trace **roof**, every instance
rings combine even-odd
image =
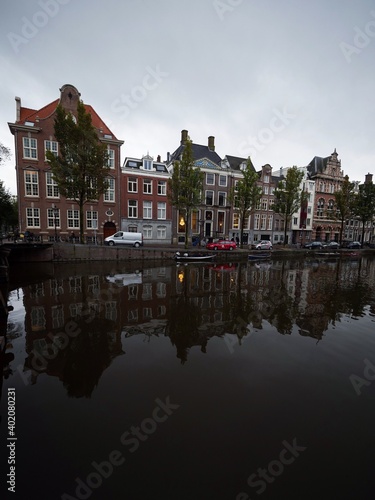
[[[216,164],[220,166],[222,160],[218,154],[214,151],[210,149],[207,145],[201,145],[192,143],[192,152],[194,160],[198,160],[204,158],[205,158]],[[184,144],[179,146],[171,156],[169,161],[172,162],[180,159],[181,154],[182,155],[185,145]]]
[[[19,124],[23,124],[28,121],[29,122],[36,122],[37,119],[42,120],[49,118],[55,111],[61,99],[57,99],[38,110],[33,109],[24,107],[20,107],[20,120],[15,123]],[[90,113],[92,119],[92,123],[95,128],[102,130],[103,134],[111,135],[115,138],[114,134],[100,117],[91,105],[84,104],[86,112]]]
[[[322,173],[326,169],[328,160],[331,158],[329,157],[324,157],[326,158],[315,156],[310,162],[307,166],[307,170],[310,177],[317,175],[318,173]]]
[[[246,164],[247,162],[247,158],[243,158],[234,156],[226,155],[226,157],[225,157],[228,161],[230,165],[230,168],[234,170],[241,170],[240,166],[244,163]],[[250,158],[251,165],[254,171],[255,171],[255,168]]]

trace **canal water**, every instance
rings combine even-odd
[[[12,270],[9,300],[14,309],[9,313],[7,352],[14,356],[4,371],[1,404],[1,497],[27,500],[90,499],[121,500],[245,500],[258,498],[285,499],[371,499],[375,498],[375,260],[365,257],[335,260],[276,260],[255,263],[166,265],[149,267],[134,263],[36,265]],[[15,410],[14,435],[9,432],[8,409]],[[9,491],[14,479],[15,493]]]

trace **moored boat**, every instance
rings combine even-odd
[[[270,251],[266,253],[260,253],[248,254],[248,259],[253,261],[270,259],[271,255]]]
[[[193,253],[183,252],[185,253],[176,252],[173,258],[177,261],[201,261],[212,260],[215,256],[216,258],[216,254],[209,254],[197,253],[191,252]]]

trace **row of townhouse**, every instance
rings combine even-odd
[[[99,138],[108,148],[110,172],[108,179],[108,189],[100,198],[85,205],[84,234],[87,241],[96,240],[100,241],[119,230],[139,232],[143,233],[145,243],[184,243],[185,231],[183,217],[168,203],[167,184],[175,161],[180,159],[189,136],[187,130],[182,130],[179,144],[172,154],[168,153],[165,162],[158,155],[156,160],[148,154],[141,158],[127,156],[121,165],[121,147],[125,141],[118,139],[90,105],[85,105],[86,110],[90,113]],[[81,95],[73,85],[64,85],[60,90],[60,97],[38,110],[22,107],[20,98],[16,96],[16,121],[8,124],[15,140],[17,187],[19,210],[19,230],[32,232],[43,240],[52,240],[57,237],[67,239],[72,232],[78,235],[79,227],[79,211],[76,202],[61,197],[45,155],[47,150],[59,155],[59,146],[54,137],[54,121],[56,108],[59,103],[74,116]],[[201,205],[192,213],[190,226],[193,240],[217,238],[238,238],[240,225],[238,215],[229,201],[230,192],[241,178],[248,159],[227,155],[222,159],[215,150],[215,137],[209,136],[206,145],[192,143],[195,164],[204,174],[204,194]],[[334,205],[334,194],[345,179],[336,150],[327,158],[315,157],[306,167],[302,167],[304,174],[301,189],[308,192],[308,203],[292,217],[288,242],[301,243],[313,239],[331,240],[339,238],[339,223],[337,219],[326,217]],[[275,244],[283,241],[284,219],[272,210],[275,188],[288,169],[274,169],[267,163],[258,171],[259,183],[262,189],[262,198],[258,206],[245,222],[243,243],[251,243],[265,239],[270,240]]]

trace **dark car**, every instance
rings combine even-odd
[[[360,249],[361,247],[361,243],[357,241],[353,241],[348,243],[346,248],[353,249]]]
[[[323,248],[330,249],[339,249],[340,247],[339,243],[335,241],[332,241],[327,244],[323,246],[325,247]]]
[[[304,245],[304,248],[312,250],[318,249],[322,249],[323,247],[323,243],[320,241],[315,241],[308,243]]]

